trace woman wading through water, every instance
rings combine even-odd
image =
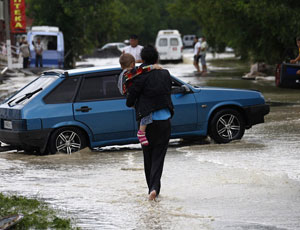
[[[174,115],[172,100],[171,102],[171,92],[172,84],[171,77],[168,71],[163,69],[155,69],[145,73],[143,73],[133,81],[132,86],[128,89],[126,105],[129,107],[135,107],[137,121],[151,113],[153,122],[147,125],[146,131],[146,135],[149,145],[142,145],[144,160],[144,169],[147,183],[149,190],[149,200],[154,200],[159,195],[161,186],[161,182],[160,182],[163,170],[164,161],[167,150],[171,132],[170,118]],[[146,66],[155,64],[158,60],[158,53],[155,48],[151,46],[146,46],[141,52],[141,56],[143,63],[141,66]]]

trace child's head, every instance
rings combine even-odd
[[[131,69],[135,67],[135,59],[131,54],[127,53],[123,54],[122,54],[119,59],[119,63],[120,63],[122,69]]]

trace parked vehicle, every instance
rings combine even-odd
[[[194,38],[195,40],[196,35],[184,35],[183,38],[183,43],[184,47],[193,47],[194,43]]]
[[[275,79],[276,86],[286,88],[300,88],[300,75],[297,74],[297,71],[300,70],[300,64],[292,64],[283,62],[282,64],[278,64],[276,68]]]
[[[27,39],[29,43],[30,47],[31,58],[30,67],[35,67],[35,56],[36,56],[34,48],[34,44],[39,37],[43,46],[43,67],[61,68],[65,67],[64,66],[64,41],[63,34],[58,27],[42,26],[36,26],[31,28],[31,29],[27,34]]]
[[[126,107],[125,97],[121,95],[117,87],[118,76],[121,72],[120,67],[94,68],[77,69],[65,71],[61,70],[52,70],[44,72],[41,76],[30,83],[0,105],[0,141],[8,144],[15,148],[30,151],[38,151],[42,153],[54,153],[58,152],[69,153],[75,152],[87,146],[91,148],[117,144],[139,143],[136,135],[138,127],[136,122],[134,109]],[[242,138],[246,129],[250,128],[256,124],[264,122],[264,117],[269,111],[269,106],[265,104],[264,96],[257,91],[205,87],[194,87],[172,76],[173,91],[172,99],[175,109],[175,114],[171,121],[172,125],[172,138],[204,137],[208,135],[218,143],[225,143]]]
[[[122,52],[126,46],[126,44],[121,42],[117,42],[119,43],[108,43],[106,44],[102,47],[101,48],[99,51],[105,50],[108,49],[115,48]]]
[[[156,39],[155,46],[159,54],[159,60],[162,61],[169,61],[171,60],[182,61],[182,53],[183,45],[182,41],[181,36],[178,30],[160,30],[157,35]]]

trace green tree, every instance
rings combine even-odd
[[[250,58],[254,61],[264,61],[268,63],[273,63],[280,62],[285,49],[295,45],[295,38],[300,32],[300,2],[296,0],[287,0],[285,1],[277,0],[215,0],[175,0],[170,10],[173,15],[178,15],[178,12],[184,11],[197,21],[211,46],[222,46],[224,43],[235,49],[238,54],[245,58]]]
[[[88,52],[93,48],[98,46],[99,41],[113,39],[117,32],[120,26],[119,20],[119,12],[123,5],[119,0],[103,0],[99,1],[89,0],[58,0],[54,1],[42,0],[27,0],[27,5],[29,6],[28,15],[34,19],[34,25],[40,25],[57,26],[64,33],[65,49],[66,53],[65,66],[71,68],[74,64],[74,59],[83,54]]]

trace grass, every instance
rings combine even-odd
[[[71,219],[64,219],[57,216],[55,210],[49,208],[47,204],[41,201],[20,196],[7,196],[1,193],[0,194],[0,217],[7,216],[13,214],[23,214],[24,218],[16,225],[12,229],[16,230],[33,229],[64,229],[68,230],[75,229],[80,229],[78,228],[73,228],[71,224]]]

